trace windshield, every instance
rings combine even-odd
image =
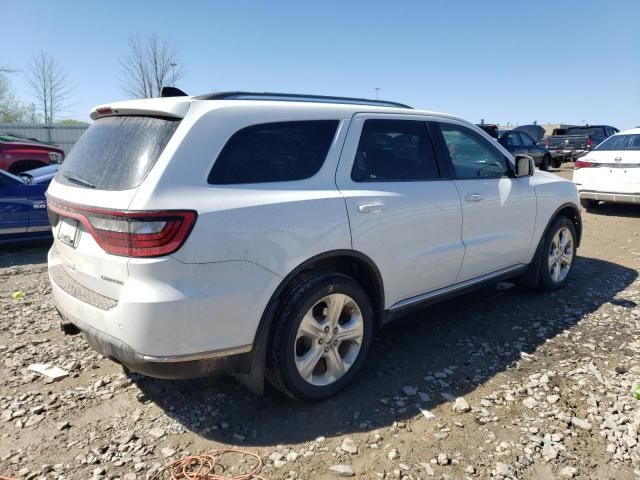
[[[566,135],[586,135],[593,136],[604,135],[604,127],[573,127],[568,129],[567,130]]]
[[[622,150],[640,150],[640,134],[628,134],[626,135],[615,135],[610,137],[596,147],[595,150],[607,151]]]
[[[124,190],[134,188],[140,185],[156,162],[178,125],[180,120],[145,116],[111,116],[97,120],[82,136],[73,148],[62,165],[56,178],[59,182],[76,186],[81,186],[103,190]]]

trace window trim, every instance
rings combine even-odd
[[[477,132],[468,126],[461,123],[454,122],[447,119],[439,119],[435,120],[428,120],[429,129],[435,133],[432,136],[436,148],[437,154],[447,166],[450,179],[463,181],[466,180],[486,180],[506,178],[515,178],[514,165],[508,155],[504,155],[502,151],[493,145]],[[440,128],[440,124],[446,124],[467,130],[472,136],[504,158],[508,167],[508,174],[498,177],[486,177],[468,178],[458,177],[455,172],[455,167],[442,132]]]
[[[331,154],[332,149],[341,131],[342,119],[336,118],[305,118],[303,119],[279,120],[248,124],[234,130],[227,138],[215,157],[206,177],[206,185],[218,188],[234,188],[238,186],[272,185],[277,184],[290,184],[294,182],[308,181],[320,174],[325,166]],[[301,178],[286,180],[276,180],[264,181],[242,182],[217,183],[211,179],[215,167],[225,149],[233,138],[239,133],[247,129],[266,125],[294,123],[307,123],[309,122],[335,122],[335,129],[332,137],[329,143],[327,151],[319,167],[314,173],[309,176]]]
[[[405,183],[411,183],[439,181],[449,179],[444,175],[447,170],[443,170],[443,166],[440,161],[438,156],[427,120],[420,118],[386,118],[382,116],[376,116],[368,118],[364,118],[357,134],[357,142],[354,156],[351,162],[351,167],[349,171],[349,180],[357,185],[364,184]],[[356,163],[356,157],[361,138],[367,121],[384,121],[388,122],[393,121],[422,123],[425,129],[426,140],[428,144],[428,149],[435,164],[436,173],[436,177],[421,179],[408,179],[378,180],[356,180],[353,176]]]

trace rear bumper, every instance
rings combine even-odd
[[[49,274],[54,303],[65,323],[75,325],[84,335],[91,346],[101,354],[122,364],[131,370],[155,377],[173,379],[206,376],[213,374],[248,373],[258,324],[278,277],[250,262],[224,262],[208,264],[184,264],[169,257],[139,264],[129,263],[129,276],[123,282],[118,296],[108,297],[89,289],[68,274],[54,246],[49,255]]]
[[[585,155],[586,155],[587,151],[583,150],[572,150],[568,151],[561,149],[548,149],[552,158],[556,160],[568,161],[572,161]]]
[[[579,197],[582,199],[589,199],[617,203],[636,204],[640,204],[640,193],[626,194],[605,192],[601,192],[589,190],[579,191]]]
[[[166,379],[180,379],[195,378],[216,375],[248,373],[251,367],[252,357],[251,348],[226,349],[186,357],[174,356],[158,357],[141,354],[125,343],[77,319],[70,319],[63,313],[59,311],[63,324],[72,324],[80,330],[86,340],[93,349],[102,355],[124,366],[130,370],[151,377]]]

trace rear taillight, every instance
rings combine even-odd
[[[580,160],[576,160],[574,167],[574,171],[583,168],[588,168],[593,167],[597,164],[588,161]]]
[[[543,144],[545,148],[548,148],[549,146],[549,142],[547,138],[546,137],[543,141]]]
[[[108,253],[116,255],[134,257],[156,257],[170,254],[178,250],[185,242],[195,223],[197,216],[196,211],[182,210],[150,211],[126,211],[112,210],[81,206],[60,201],[49,196],[47,204],[49,211],[61,216],[74,219],[81,223],[89,232],[100,246]]]
[[[587,149],[591,149],[592,145],[592,143],[593,143],[591,138],[587,138],[586,143],[586,147]]]
[[[63,159],[63,155],[61,153],[55,152],[48,152],[48,156],[52,163],[61,163]]]

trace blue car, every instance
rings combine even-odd
[[[21,173],[16,175],[0,170],[0,244],[19,243],[26,241],[50,239],[52,234],[47,214],[45,191],[58,169],[58,165],[52,165]]]

